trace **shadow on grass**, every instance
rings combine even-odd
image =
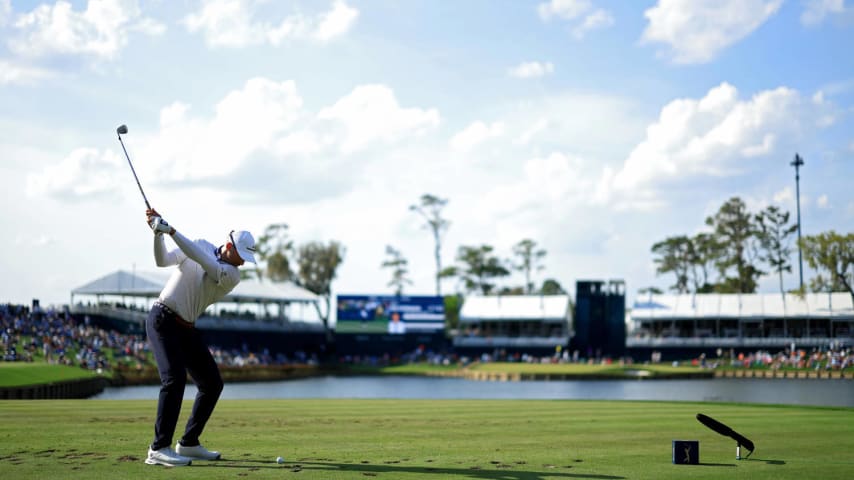
[[[757,458],[744,459],[750,461],[754,461],[763,462],[769,465],[784,465],[787,463],[782,460],[765,459]],[[702,462],[697,465],[704,466],[732,467],[738,466],[735,464],[710,463],[702,463]]]
[[[271,465],[270,460],[239,459],[224,459],[218,461],[193,463],[193,467],[236,468],[252,470],[265,469],[281,469],[295,472],[304,471],[335,471],[360,473],[366,476],[375,476],[383,474],[413,473],[422,475],[429,474],[448,476],[455,478],[466,478],[497,480],[541,480],[547,478],[587,479],[596,480],[624,480],[626,477],[619,476],[563,472],[556,469],[567,469],[573,467],[547,467],[557,470],[547,472],[512,470],[510,466],[500,469],[489,469],[485,467],[475,466],[464,468],[451,468],[416,466],[392,465],[385,464],[381,465],[366,463],[304,462],[289,462],[279,465]]]
[[[758,458],[750,458],[749,461],[754,461],[765,462],[766,464],[773,465],[785,465],[786,463],[785,461],[781,460],[766,459]]]

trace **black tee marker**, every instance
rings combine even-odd
[[[696,417],[698,421],[699,421],[707,427],[720,434],[731,438],[737,442],[737,448],[736,459],[738,460],[742,459],[740,452],[742,446],[750,452],[743,458],[749,457],[753,452],[755,447],[753,442],[724,424],[706,415],[698,413]]]

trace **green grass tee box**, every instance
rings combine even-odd
[[[489,479],[512,480],[559,479],[707,479],[730,478],[761,479],[850,479],[854,470],[854,409],[680,402],[545,400],[371,400],[355,399],[221,400],[201,440],[207,447],[223,451],[223,460],[174,469],[143,464],[147,447],[152,438],[156,399],[148,401],[0,401],[0,479],[72,478],[89,479],[229,478],[264,479]],[[736,461],[734,441],[710,431],[694,418],[702,412],[732,427],[755,442],[757,451],[747,460]],[[671,464],[671,443],[673,439],[700,441],[700,466]],[[182,429],[192,406],[189,401],[184,403],[178,430]],[[285,464],[275,464],[277,455],[285,458]]]

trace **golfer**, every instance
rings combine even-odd
[[[246,261],[254,263],[255,241],[248,231],[231,231],[225,243],[218,247],[204,240],[191,241],[173,228],[152,208],[146,211],[147,222],[154,232],[154,256],[158,267],[177,266],[149,313],[146,323],[146,333],[157,363],[161,381],[154,435],[145,463],[156,465],[177,466],[190,465],[192,460],[216,460],[222,456],[219,452],[207,450],[199,441],[204,428],[214,409],[223,387],[219,370],[199,330],[195,329],[195,322],[208,306],[225,297],[240,281],[239,267]],[[173,450],[171,445],[179,416],[188,372],[199,389],[182,437]],[[169,234],[179,248],[167,252],[163,235]]]

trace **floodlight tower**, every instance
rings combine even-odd
[[[800,289],[802,292],[804,288],[803,279],[803,268],[802,259],[801,236],[801,223],[800,206],[799,183],[799,167],[804,165],[804,162],[800,156],[796,153],[794,160],[789,164],[795,167],[796,173],[796,191],[797,213],[798,248],[800,285]]]

